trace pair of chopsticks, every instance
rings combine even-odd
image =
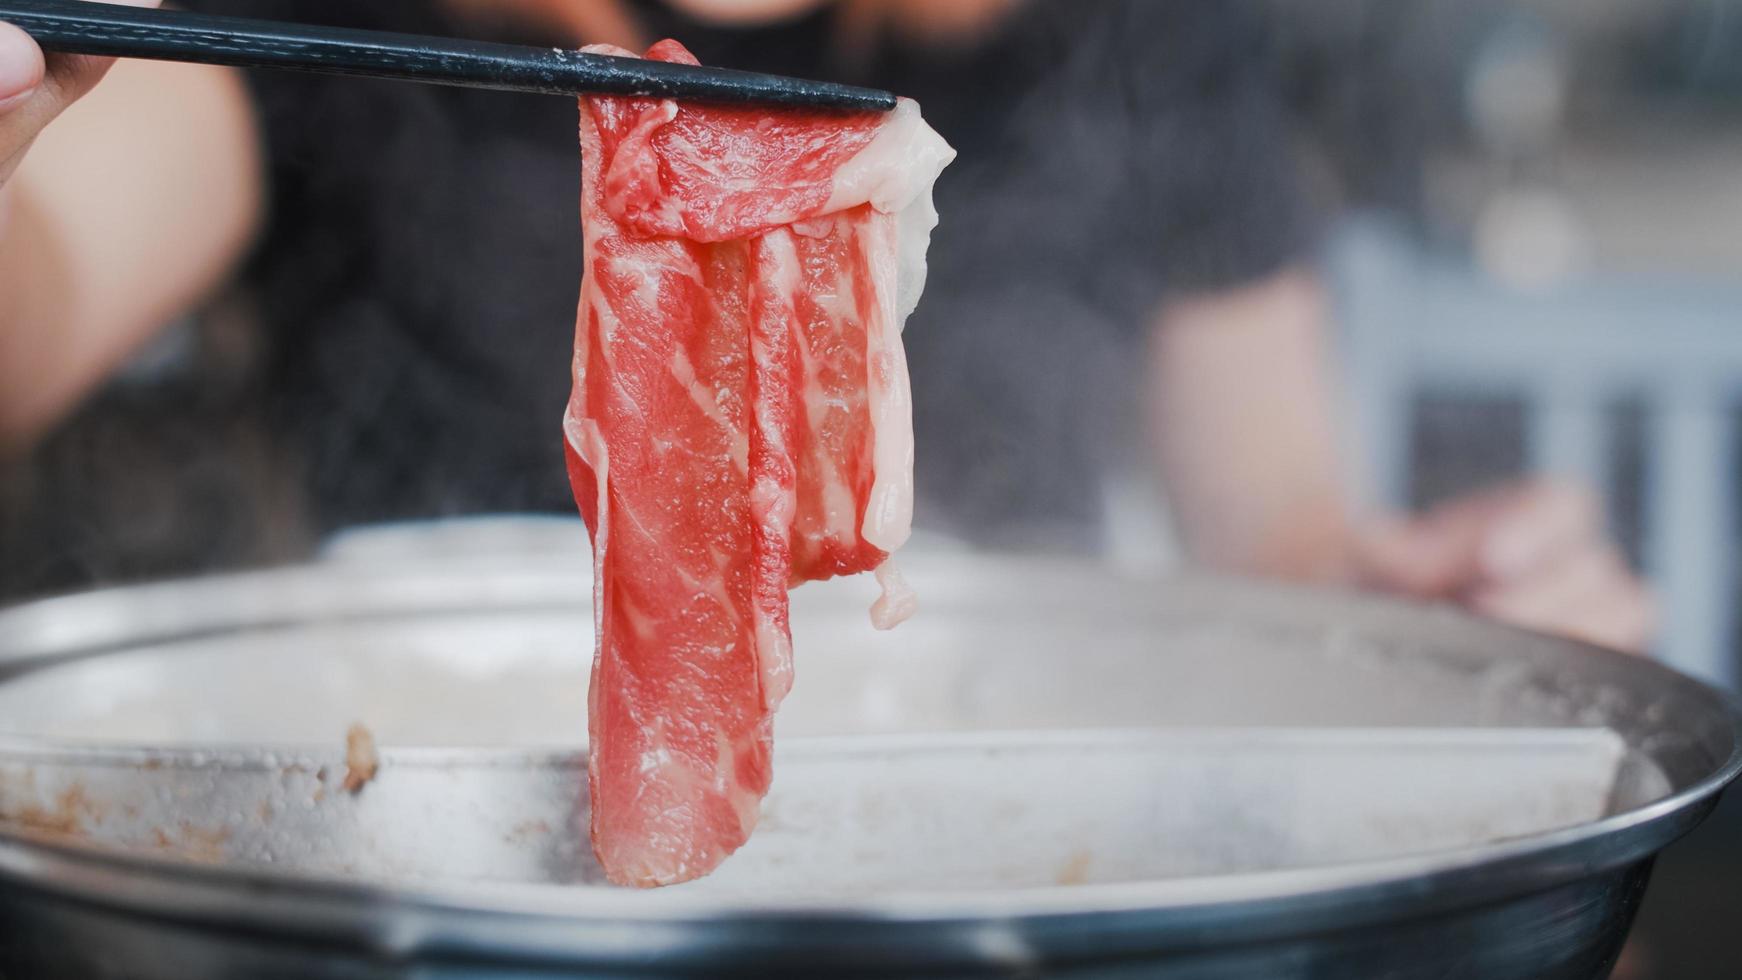
[[[192,62],[250,68],[275,68],[409,80],[448,85],[565,95],[596,94],[647,96],[702,101],[884,111],[894,108],[895,96],[883,91],[765,74],[616,57],[555,48],[537,48],[463,40],[195,14],[176,10],[136,8],[81,0],[0,0],[0,20],[25,30],[47,51]]]

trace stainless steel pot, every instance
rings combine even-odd
[[[1447,610],[1199,578],[1132,580],[1084,565],[935,554],[909,560],[922,613],[890,635],[869,630],[867,582],[807,586],[794,595],[799,682],[780,719],[776,782],[755,840],[708,880],[646,894],[600,885],[582,836],[585,678],[590,641],[587,562],[575,553],[403,557],[364,547],[301,569],[90,593],[0,613],[0,975],[65,977],[847,975],[1586,977],[1604,975],[1621,944],[1657,851],[1698,824],[1742,765],[1742,714],[1720,694],[1644,660],[1486,624]],[[354,794],[341,789],[344,729],[363,721],[382,743],[380,775]]]

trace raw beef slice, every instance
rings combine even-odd
[[[884,563],[908,536],[912,504],[911,406],[900,329],[923,287],[925,246],[935,221],[930,185],[954,154],[907,100],[885,115],[683,104],[651,98],[591,97],[581,99],[585,264],[564,433],[572,487],[593,539],[597,644],[589,696],[591,835],[597,857],[612,882],[651,887],[705,875],[749,837],[769,783],[772,713],[793,682],[786,591],[805,581],[877,569],[886,589],[872,616],[885,629],[912,610],[911,594]],[[667,40],[648,50],[649,59],[695,63],[682,46]]]

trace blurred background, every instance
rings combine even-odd
[[[1339,225],[1325,256],[1338,288],[1348,377],[1375,493],[1392,502],[1428,503],[1498,475],[1533,469],[1561,472],[1605,489],[1611,517],[1632,557],[1659,584],[1667,604],[1662,653],[1679,668],[1725,684],[1736,672],[1735,574],[1730,562],[1737,504],[1732,397],[1742,359],[1742,92],[1742,6],[1726,2],[1603,2],[1335,4],[1305,19],[1275,8],[1290,27],[1312,126],[1347,181]]]
[[[1352,419],[1365,444],[1365,484],[1380,500],[1423,505],[1500,477],[1540,469],[1578,477],[1599,488],[1628,555],[1658,587],[1665,620],[1658,654],[1679,668],[1734,689],[1738,675],[1738,508],[1742,506],[1736,396],[1742,383],[1742,4],[1725,0],[1601,0],[1334,2],[1272,5],[1296,63],[1307,128],[1336,175],[1339,218],[1324,258],[1336,284]],[[1642,913],[1634,976],[1715,977],[1742,976],[1742,945],[1730,925],[1742,917],[1742,800],[1733,794],[1717,818],[1661,861]]]
[[[1596,485],[1631,560],[1655,582],[1666,622],[1657,653],[1678,668],[1734,689],[1742,675],[1742,565],[1734,559],[1742,508],[1738,413],[1742,382],[1742,0],[1267,0],[1315,196],[1329,223],[1320,258],[1334,289],[1348,420],[1360,443],[1358,483],[1377,501],[1421,507],[1512,475],[1548,470]],[[312,544],[283,461],[252,420],[254,341],[239,296],[162,335],[75,417],[25,459],[0,464],[0,598],[14,599],[82,584],[257,564],[300,553]],[[1639,948],[1625,966],[1633,977],[1741,977],[1742,965],[1742,800],[1735,792],[1718,817],[1662,860],[1642,913]],[[100,472],[127,472],[124,482],[92,478]]]

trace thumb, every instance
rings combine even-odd
[[[95,85],[113,59],[61,54],[46,56],[28,33],[13,25],[0,22],[0,187],[12,176],[33,140],[59,113]],[[116,0],[127,5],[157,7],[159,0]]]
[[[11,24],[0,23],[0,115],[17,108],[36,91],[43,81],[46,69],[42,53],[30,36]]]
[[[42,101],[46,66],[42,52],[28,35],[10,24],[0,23],[0,187],[11,176],[24,152],[40,127],[38,102]]]

